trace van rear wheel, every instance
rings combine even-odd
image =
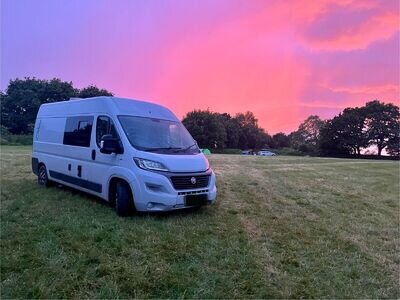
[[[50,180],[48,178],[47,170],[45,166],[45,165],[42,164],[39,168],[38,173],[38,183],[40,186],[44,186],[46,187],[50,186]]]
[[[116,186],[114,199],[115,201],[115,205],[116,211],[119,216],[127,216],[132,212],[133,208],[133,202],[131,190],[128,184],[123,182],[118,182]]]

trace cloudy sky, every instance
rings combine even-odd
[[[5,89],[10,79],[34,76],[43,79],[56,77],[72,82],[77,88],[93,84],[111,91],[118,96],[147,100],[167,105],[180,117],[190,110],[208,108],[213,111],[235,113],[249,110],[255,112],[261,126],[271,133],[293,131],[309,114],[317,114],[324,118],[332,117],[346,107],[363,105],[367,101],[375,99],[399,104],[400,96],[399,46],[400,40],[399,0],[340,0],[300,0],[280,1],[258,0],[57,0],[1,0],[1,90]]]

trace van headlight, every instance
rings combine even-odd
[[[136,164],[139,168],[147,170],[164,171],[169,171],[162,163],[150,160],[139,158],[134,158],[134,160]]]

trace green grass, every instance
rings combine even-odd
[[[38,187],[30,169],[30,147],[1,146],[1,298],[265,298],[398,298],[400,294],[398,283],[399,273],[399,162],[385,161],[350,160],[298,157],[261,157],[226,155],[212,155],[208,158],[217,175],[219,194],[216,204],[197,211],[160,215],[137,215],[127,218],[118,218],[112,207],[93,197],[57,187],[47,189]]]
[[[11,145],[15,146],[32,145],[32,142],[33,138],[32,134],[21,135],[3,134],[0,137],[0,145]]]

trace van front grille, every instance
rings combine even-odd
[[[178,195],[185,195],[183,196],[190,195],[206,194],[208,193],[208,189],[203,189],[203,190],[187,191],[178,192]]]
[[[208,186],[210,175],[200,175],[196,176],[172,176],[171,179],[173,186],[176,190],[182,190],[193,189],[204,188]]]

